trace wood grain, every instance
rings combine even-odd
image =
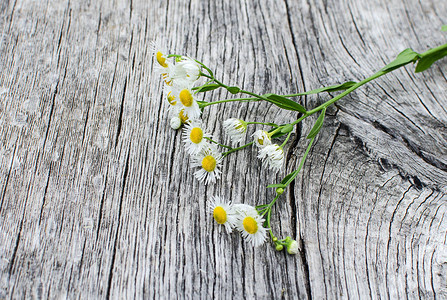
[[[254,148],[233,155],[224,162],[222,179],[215,185],[203,186],[194,179],[189,160],[181,144],[181,133],[170,130],[159,78],[154,73],[149,49],[152,39],[164,41],[169,49],[195,57],[213,68],[222,81],[258,92],[290,93],[368,77],[409,46],[419,52],[444,43],[447,35],[439,30],[446,22],[447,3],[442,1],[311,1],[269,0],[247,1],[44,1],[19,0],[0,2],[0,298],[75,298],[240,299],[332,299],[337,298],[388,299],[447,298],[446,194],[447,190],[447,80],[444,59],[427,71],[416,75],[410,65],[359,89],[330,108],[323,127],[299,177],[274,209],[273,229],[282,236],[290,235],[298,240],[302,249],[296,257],[277,252],[268,244],[254,250],[236,234],[228,235],[218,231],[207,211],[206,202],[213,195],[253,205],[271,201],[274,192],[264,188],[297,167],[307,145],[305,137],[316,118],[311,118],[299,125],[287,150],[286,168],[276,175],[262,169]],[[266,103],[234,104],[207,107],[203,118],[217,139],[224,139],[220,122],[232,116],[252,121],[275,120],[288,123],[297,116]],[[298,99],[308,108],[314,107],[334,95],[319,95]],[[214,90],[205,99],[220,99],[230,95]]]

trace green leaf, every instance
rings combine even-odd
[[[308,92],[302,93],[303,95],[316,94],[323,92],[331,92],[345,90],[351,87],[357,83],[354,81],[348,81],[342,84],[324,87],[312,90]]]
[[[275,139],[285,135],[287,133],[283,133],[280,131],[275,133],[271,136],[271,139]]]
[[[261,204],[263,205],[258,205],[254,207],[257,209],[267,207],[269,204]]]
[[[285,185],[289,179],[295,176],[296,176],[297,172],[295,171],[292,172],[286,176],[285,176],[281,182],[282,185]]]
[[[227,87],[227,89],[231,94],[235,94],[239,93],[241,89],[239,87],[233,86],[231,87]]]
[[[446,56],[447,56],[447,44],[433,49],[431,49],[421,55],[421,57],[418,62],[416,66],[415,72],[418,73],[426,70],[431,67],[432,64],[438,60]]]
[[[284,184],[271,184],[266,187],[268,188],[283,188],[285,187]]]
[[[441,31],[447,32],[447,25],[444,25],[441,27]]]
[[[326,110],[325,108],[324,108],[321,113],[307,137],[307,139],[310,139],[315,137],[319,132],[321,128],[323,123]]]
[[[288,110],[297,111],[304,114],[307,113],[306,109],[301,105],[294,101],[282,96],[274,94],[267,94],[263,96],[268,99],[268,101],[272,103],[281,108]]]
[[[197,88],[197,92],[205,92],[209,91],[214,90],[220,87],[220,85],[216,84],[207,84],[209,85],[204,85],[200,87]]]
[[[410,48],[406,49],[400,53],[398,55],[395,60],[394,60],[383,68],[382,67],[382,71],[386,72],[385,71],[389,72],[409,63],[417,61],[420,57],[420,54],[417,53]]]
[[[281,130],[282,133],[288,133],[292,131],[294,127],[293,125],[289,124],[285,125]]]

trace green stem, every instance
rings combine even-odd
[[[276,202],[280,195],[281,194],[277,194],[274,199],[274,200],[269,203],[265,209],[264,213],[260,216],[262,217],[263,216],[271,210],[271,208],[275,202]],[[270,227],[270,222],[268,222],[268,226]]]
[[[309,152],[315,139],[315,137],[311,139],[305,152],[303,156],[297,169],[291,174],[293,174],[284,184],[283,188],[287,187],[296,177],[302,168]]]
[[[232,153],[240,150],[252,145],[254,143],[253,141],[249,143],[242,146],[236,148],[232,148],[232,149],[228,151],[223,153],[223,158],[224,158],[228,155]]]
[[[274,134],[282,129],[282,127],[277,127],[279,128],[276,128],[268,133],[271,138]]]
[[[211,76],[203,73],[201,71],[200,76],[201,76],[211,79],[213,82],[215,80],[214,77]]]
[[[445,44],[428,50],[425,52],[420,54],[422,57],[428,55],[433,54],[431,53],[435,53],[439,51],[440,52],[444,50],[447,50],[447,44]]]
[[[261,95],[256,94],[248,91],[242,90],[241,90],[238,92],[245,94],[250,95],[258,99],[260,99],[270,102],[268,101],[270,100],[265,97]]]
[[[207,140],[220,146],[228,149],[233,149],[232,147],[218,143],[218,142],[211,139],[212,138],[205,137],[206,140],[207,138]]]
[[[230,102],[238,101],[243,102],[256,101],[260,101],[259,99],[249,98],[237,98],[233,99],[228,99],[211,102],[206,103],[201,105],[203,107],[209,106],[211,105],[223,103]]]
[[[292,131],[290,131],[287,137],[283,143],[280,147],[283,148],[285,146],[289,139],[292,133]]]
[[[254,124],[265,125],[275,127],[280,127],[276,124],[272,123],[256,122],[245,122],[248,124]]]
[[[373,75],[357,83],[340,94],[324,103],[317,107],[307,112],[307,116],[309,116],[329,106],[342,98],[361,86],[388,73],[389,71],[379,71]]]
[[[270,223],[271,217],[271,209],[269,209],[267,215],[266,221],[267,223],[267,227],[268,227],[271,238],[273,240],[275,236],[274,235],[272,231]]]

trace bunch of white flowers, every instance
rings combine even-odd
[[[243,237],[255,246],[263,245],[268,230],[276,250],[280,251],[286,248],[289,254],[297,254],[300,250],[299,243],[290,237],[280,240],[272,233],[270,222],[272,207],[284,191],[295,179],[302,168],[314,141],[322,127],[328,107],[361,86],[390,72],[411,63],[417,63],[415,72],[422,72],[429,68],[435,61],[444,57],[447,48],[447,44],[430,49],[423,53],[417,53],[409,48],[403,51],[390,63],[371,76],[358,82],[350,81],[341,84],[318,88],[310,91],[284,95],[270,93],[261,95],[222,83],[214,75],[211,69],[202,63],[187,56],[169,54],[157,44],[153,43],[152,47],[155,69],[162,77],[165,84],[164,93],[169,106],[170,124],[173,129],[178,129],[185,125],[182,137],[186,150],[192,157],[192,166],[199,168],[194,174],[197,179],[205,184],[214,183],[220,178],[222,160],[229,154],[243,149],[254,144],[258,149],[258,158],[262,160],[263,166],[277,172],[281,169],[284,163],[284,147],[293,133],[295,126],[307,118],[315,114],[319,115],[306,137],[309,142],[297,169],[288,174],[279,183],[267,185],[267,188],[276,188],[276,195],[270,203],[254,207],[244,204],[225,203],[218,197],[211,198],[210,208],[217,223],[224,226],[229,233],[235,228],[240,231]],[[232,147],[215,141],[204,126],[200,118],[204,107],[234,101],[246,102],[255,101],[266,101],[282,109],[299,113],[297,119],[290,123],[280,125],[269,122],[250,122],[235,118],[230,118],[222,123],[224,131],[231,141]],[[291,98],[328,92],[328,93],[343,91],[317,107],[309,110]],[[231,94],[248,94],[251,98],[235,98],[209,102],[196,100],[197,94],[222,88]],[[246,139],[247,127],[252,124],[271,126],[271,130],[258,130],[254,132],[252,141],[243,145],[239,145]],[[271,140],[286,136],[282,144],[278,145]],[[197,84],[201,78],[207,80],[204,84]],[[226,152],[221,153],[217,147],[226,148]]]
[[[152,49],[154,64],[154,70],[162,77],[164,84],[164,95],[170,118],[170,126],[174,129],[184,128],[181,135],[185,150],[191,157],[191,166],[196,169],[194,176],[201,182],[205,184],[215,183],[221,176],[222,161],[227,155],[255,144],[259,151],[258,156],[261,160],[264,167],[277,171],[281,170],[284,160],[283,146],[291,135],[291,130],[285,131],[283,126],[272,123],[250,122],[235,118],[226,119],[222,124],[223,130],[229,139],[232,146],[225,145],[215,141],[201,119],[203,108],[206,106],[234,100],[225,100],[210,102],[201,101],[197,99],[199,93],[215,89],[223,86],[231,93],[243,92],[240,88],[227,86],[219,82],[205,65],[187,56],[167,54],[166,50],[153,42]],[[244,204],[234,204],[222,201],[220,197],[212,197],[210,201],[210,209],[216,222],[224,227],[229,234],[234,229],[238,230],[246,241],[257,247],[265,242],[268,230],[272,234],[270,228],[270,219],[263,217],[268,213],[270,214],[271,205],[265,205],[259,210],[255,207]],[[252,135],[252,140],[246,144],[240,145],[246,140],[247,130],[249,124],[259,124],[273,127],[270,131],[258,130]],[[280,146],[272,143],[272,139],[285,135],[288,134],[285,143]],[[275,241],[277,248],[287,244]],[[204,84],[199,82],[204,78],[210,80]],[[227,152],[221,152],[218,148],[226,148]],[[203,69],[207,71],[209,75],[202,73]]]

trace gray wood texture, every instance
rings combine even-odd
[[[440,61],[426,72],[415,75],[410,65],[367,85],[332,106],[302,172],[274,208],[272,228],[282,236],[290,235],[299,241],[302,251],[296,256],[276,252],[269,244],[254,249],[237,234],[220,233],[205,205],[212,194],[251,205],[265,203],[273,198],[273,191],[264,188],[297,167],[306,146],[305,136],[316,117],[305,121],[297,129],[287,150],[286,168],[276,175],[262,169],[254,148],[232,155],[224,162],[222,178],[215,185],[203,186],[194,179],[189,160],[182,146],[180,133],[170,130],[159,77],[155,76],[149,50],[150,41],[158,37],[170,50],[195,57],[212,67],[220,80],[257,92],[291,93],[368,77],[393,59],[397,53],[408,47],[420,52],[446,42],[447,35],[439,30],[446,22],[447,2],[438,0],[304,1],[281,0],[229,1],[85,1],[51,1],[13,0],[0,2],[0,298],[32,298],[293,299],[447,299],[447,139],[446,60]],[[295,120],[296,114],[265,103],[232,104],[206,108],[203,118],[217,139],[223,139],[221,122],[232,116],[252,121],[275,120],[282,122]],[[298,99],[309,109],[330,98],[329,94]],[[218,90],[206,95],[206,99],[220,99],[230,96]]]

